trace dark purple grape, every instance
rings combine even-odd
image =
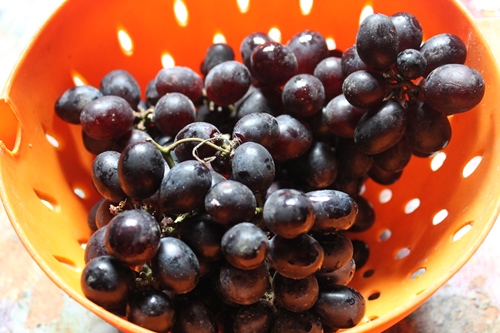
[[[336,152],[338,164],[338,174],[337,179],[340,177],[345,177],[351,179],[356,179],[365,176],[373,163],[372,157],[359,149],[353,139],[347,138],[342,138],[337,141]]]
[[[357,178],[350,178],[346,176],[341,175],[337,177],[334,183],[331,188],[345,193],[353,198],[357,198],[360,194],[360,193],[364,186],[367,176],[366,174],[362,176]]]
[[[283,111],[282,94],[280,87],[270,87],[262,86],[264,87],[250,88],[248,95],[235,104],[236,110],[236,119],[240,119],[245,116],[252,113],[268,113],[274,116],[280,115]]]
[[[307,151],[312,144],[313,140],[312,130],[304,123],[289,115],[284,114],[276,117],[279,126],[280,132],[279,136],[269,150],[273,158],[277,161],[283,162],[289,160],[299,157]]]
[[[407,49],[400,52],[397,57],[396,62],[396,69],[398,73],[403,79],[410,80],[416,79],[423,75],[427,67],[427,60],[420,51],[413,49]]]
[[[87,224],[89,228],[92,233],[96,231],[99,228],[96,223],[96,213],[100,204],[107,199],[103,198],[100,198],[97,202],[96,201],[89,211],[87,215]]]
[[[324,333],[323,326],[319,318],[308,311],[297,313],[289,311],[282,308],[277,311],[275,315],[273,326],[270,333]]]
[[[243,222],[235,225],[226,231],[222,238],[221,243],[222,252],[228,263],[237,268],[244,270],[254,269],[261,265],[267,258],[269,247],[267,235],[258,227],[254,224],[249,222]]]
[[[360,195],[355,198],[358,208],[358,215],[353,225],[349,228],[348,232],[362,232],[367,230],[371,228],[375,222],[375,211],[372,205],[364,196]]]
[[[363,62],[359,56],[357,49],[356,44],[354,44],[343,51],[341,59],[341,68],[345,78],[352,73],[359,70],[370,70],[372,67]]]
[[[463,112],[470,110],[480,103],[484,95],[486,87],[484,79],[480,72],[468,66],[459,64],[449,64],[438,67],[427,76],[423,86],[425,103],[437,111],[450,115]]]
[[[319,79],[323,85],[325,94],[325,101],[327,102],[334,98],[342,93],[342,84],[345,78],[342,69],[342,62],[341,58],[335,57],[327,57],[318,63],[314,70],[313,75]]]
[[[232,159],[232,170],[231,179],[242,183],[248,187],[254,193],[265,193],[274,180],[275,174],[275,165],[272,157],[268,150],[260,144],[252,142],[245,142],[234,149],[234,153]]]
[[[420,23],[416,17],[412,14],[407,12],[399,12],[389,16],[389,17],[395,26],[398,40],[399,47],[398,51],[400,52],[407,49],[420,49],[421,43],[422,43],[423,33],[422,27]]]
[[[450,142],[452,134],[452,129],[451,124],[446,114],[437,111],[433,109],[425,103],[413,104],[409,107],[407,128],[405,132],[405,135],[414,152],[420,153],[426,155],[431,155],[445,148]]]
[[[195,104],[203,95],[203,78],[191,68],[182,66],[173,66],[175,67],[163,68],[157,73],[155,79],[157,92],[158,92],[159,97],[171,92],[177,92],[186,95]]]
[[[373,161],[378,167],[386,171],[393,172],[401,171],[407,166],[411,159],[413,147],[408,141],[404,135],[395,145],[388,149],[378,154],[372,155]],[[407,117],[411,119],[411,116]]]
[[[292,50],[296,57],[298,66],[297,73],[313,74],[315,68],[319,62],[328,56],[328,47],[324,36],[319,32],[311,30],[304,30],[292,36],[290,40],[287,42],[287,46]]]
[[[157,80],[153,79],[148,82],[145,92],[146,102],[147,107],[155,106],[158,101],[161,97],[156,89],[156,81]]]
[[[175,311],[174,302],[165,293],[153,288],[149,288],[135,291],[131,296],[129,303],[127,314],[127,320],[139,326],[155,332],[167,332],[172,327],[175,320]]]
[[[348,102],[352,105],[359,108],[369,108],[380,104],[386,96],[389,88],[383,75],[378,73],[364,70],[358,70],[348,75],[343,82],[342,87],[343,94]]]
[[[317,272],[316,275],[320,288],[320,289],[329,288],[332,284],[339,285],[348,285],[354,276],[356,268],[355,262],[353,258],[343,267],[331,272]]]
[[[85,105],[98,98],[103,96],[103,95],[98,88],[88,85],[82,85],[73,87],[66,90],[61,95],[56,101],[54,109],[57,116],[66,122],[73,124],[80,124],[80,114]]]
[[[326,108],[324,105],[321,110],[314,115],[304,120],[307,124],[307,126],[312,130],[313,140],[323,142],[329,144],[335,142],[336,138],[332,132],[328,123],[328,119],[327,119],[329,115],[326,114]]]
[[[363,115],[357,125],[355,131],[354,141],[360,150],[367,154],[376,154],[388,149],[396,144],[402,137],[405,131],[407,120],[407,114],[404,108],[397,102],[393,100],[386,100],[382,105],[372,108]]]
[[[111,254],[107,250],[105,244],[104,237],[106,230],[107,226],[106,225],[98,229],[92,234],[87,243],[84,252],[84,261],[86,264],[91,260],[97,257]]]
[[[316,189],[326,188],[334,183],[338,173],[338,162],[334,151],[330,146],[325,143],[320,141],[315,141],[308,151],[297,159],[294,164],[297,169],[297,176],[302,178],[311,188]]]
[[[271,304],[264,300],[260,300],[255,303],[239,307],[234,318],[232,328],[234,333],[253,333],[257,332],[262,333],[268,333],[271,327],[274,315],[274,310]]]
[[[175,137],[175,141],[186,139],[196,138],[205,140],[214,139],[220,136],[221,134],[218,128],[210,123],[197,121],[187,125],[179,131]],[[179,144],[175,147],[174,152],[176,157],[179,161],[194,160],[193,149],[201,143],[198,141],[191,141]],[[216,151],[215,149],[207,145],[202,145],[197,150],[197,154],[199,158],[204,158],[214,156]]]
[[[133,286],[134,278],[134,272],[112,255],[104,255],[95,258],[87,263],[83,269],[80,281],[82,291],[85,296],[91,301],[107,310],[121,315],[125,314],[128,298]]]
[[[127,198],[127,196],[120,186],[118,171],[118,167],[121,154],[115,151],[106,151],[96,156],[93,162],[91,175],[94,186],[99,193],[101,195],[105,198],[114,203],[118,203]]]
[[[303,279],[291,279],[283,276],[278,273],[275,273],[272,281],[272,286],[276,304],[283,307],[292,312],[301,312],[309,310],[315,303],[318,297],[319,291],[319,287],[318,282],[315,276],[311,275]]]
[[[257,203],[254,195],[251,189],[242,183],[232,180],[225,180],[211,187],[204,199],[204,203],[205,211],[211,216],[214,221],[224,225],[233,225],[240,222],[249,221],[254,217]]]
[[[313,206],[316,218],[312,228],[313,231],[324,233],[330,232],[334,232],[337,230],[345,230],[350,228],[356,220],[358,216],[358,207],[356,201],[346,193],[336,190],[328,189],[307,192],[306,194]]]
[[[248,305],[256,302],[263,297],[269,286],[270,282],[269,272],[265,264],[260,265],[256,268],[248,270],[242,270],[227,263],[224,263],[215,277],[215,285],[216,289],[222,296],[224,300],[230,304]]]
[[[204,85],[208,99],[217,105],[222,106],[228,106],[236,102],[245,96],[251,84],[251,75],[247,67],[242,63],[232,60],[234,61],[225,61],[213,67],[206,76]]]
[[[97,225],[99,229],[108,224],[111,220],[118,212],[114,210],[114,208],[113,207],[117,204],[112,202],[107,199],[104,199],[99,206],[96,212],[96,225]],[[128,205],[124,205],[123,209],[129,209]],[[122,205],[124,201],[123,201],[119,204]]]
[[[325,93],[323,85],[320,80],[311,74],[297,74],[288,80],[284,86],[282,95],[284,111],[285,113],[297,118],[303,118],[311,116],[320,111],[323,106],[325,99]]]
[[[209,123],[216,127],[220,132],[225,133],[230,133],[232,130],[236,121],[237,121],[232,106],[225,107],[217,106],[213,105],[213,103],[203,103],[197,107],[196,116],[196,121],[199,122]]]
[[[158,249],[161,233],[159,225],[151,214],[141,209],[127,210],[115,216],[109,223],[106,228],[105,241],[107,251],[129,266],[146,264],[155,255]]]
[[[370,169],[368,173],[368,176],[374,181],[379,184],[384,185],[389,185],[393,184],[400,179],[402,174],[404,170],[394,171],[388,171],[381,168],[376,164],[374,163]]]
[[[244,37],[240,45],[240,51],[242,58],[243,62],[247,67],[252,72],[251,65],[251,58],[253,50],[258,46],[268,41],[272,41],[271,37],[267,34],[262,32],[254,32]]]
[[[268,148],[275,142],[279,135],[279,126],[275,117],[268,113],[259,112],[257,113],[251,113],[243,117],[237,121],[233,128],[232,137],[237,139],[242,142],[255,142],[260,144],[266,148]]]
[[[211,186],[211,175],[210,171],[205,164],[194,160],[189,160],[176,164],[164,177],[160,189],[160,200],[162,207],[166,212],[174,214],[181,214],[200,209],[204,207],[204,198]]]
[[[212,176],[211,187],[212,187],[221,182],[226,180],[225,176],[224,176],[218,172],[214,171],[215,170],[210,170],[211,176]]]
[[[218,329],[215,317],[211,310],[204,302],[194,295],[189,294],[187,295],[180,295],[176,296],[174,306],[176,311],[176,315],[174,325],[171,330],[171,333],[217,333]]]
[[[175,136],[182,128],[196,120],[196,110],[194,104],[187,96],[180,93],[173,92],[163,95],[156,104],[153,115],[155,125],[160,131],[163,134],[171,136]]]
[[[427,63],[426,71],[424,73],[424,77],[428,75],[430,72],[439,67],[448,64],[464,64],[467,56],[467,48],[461,38],[456,35],[449,33],[442,33],[433,36],[426,40],[421,46],[420,51],[426,59]]]
[[[195,288],[200,278],[200,264],[195,254],[187,244],[178,238],[170,237],[164,237],[160,239],[160,244],[156,254],[151,261],[152,268],[162,286],[176,294],[184,294],[189,292]]]
[[[344,231],[339,230],[333,233],[322,235],[317,235],[317,239],[324,251],[324,259],[321,267],[317,274],[330,273],[343,267],[349,263],[353,256],[354,249],[351,241]]]
[[[296,56],[289,47],[274,41],[268,41],[257,46],[252,53],[251,58],[251,64],[252,72],[258,81],[266,85],[275,86],[279,86],[283,85],[292,77],[298,73],[298,65]]]
[[[121,138],[117,141],[118,146],[121,147],[120,151],[123,151],[124,148],[128,146],[135,143],[140,143],[138,142],[144,143],[151,139],[152,139],[151,135],[146,132],[146,131],[134,128],[130,133]]]
[[[365,241],[358,239],[352,239],[353,249],[354,250],[353,254],[353,258],[355,261],[356,266],[356,270],[358,270],[364,266],[368,260],[370,256],[370,250],[368,245]]]
[[[123,190],[130,198],[140,200],[151,196],[159,189],[164,175],[165,167],[166,163],[161,152],[156,146],[149,142],[139,142],[130,145],[125,148],[121,154],[118,165],[118,177],[120,185]]]
[[[121,138],[117,139],[110,139],[100,140],[89,137],[82,129],[81,134],[82,138],[82,142],[86,150],[92,154],[97,155],[103,152],[108,151],[115,151],[120,152],[122,149]],[[132,133],[128,132],[123,137],[127,137]]]
[[[267,228],[274,233],[284,238],[295,238],[301,234],[309,231],[314,223],[315,217],[314,209],[310,200],[303,192],[293,189],[279,189],[270,195],[265,201],[263,209],[263,219]]]
[[[235,55],[233,50],[231,46],[227,44],[223,43],[217,43],[209,46],[206,52],[201,65],[200,68],[201,73],[206,76],[209,71],[214,67],[219,64],[225,61],[231,61],[235,59]]]
[[[325,121],[331,132],[335,135],[341,137],[350,138],[354,138],[354,130],[362,115],[368,110],[364,108],[359,108],[354,106],[348,102],[344,94],[340,94],[329,101],[324,110],[325,117]]]
[[[321,268],[324,258],[324,252],[320,244],[310,235],[304,233],[293,239],[284,238],[277,235],[273,236],[270,241],[270,259],[273,269],[280,274],[286,277],[294,279],[302,279],[317,272]]]
[[[217,223],[207,214],[195,214],[195,215],[185,218],[180,225],[179,231],[180,239],[186,243],[196,255],[199,260],[208,261],[216,261],[222,259],[221,241],[223,236],[226,231],[226,228]]]
[[[395,25],[388,16],[380,13],[376,13],[368,16],[362,21],[358,28],[356,38],[356,46],[357,52],[361,60],[368,65],[381,70],[387,69],[394,63],[399,52],[398,37]]]
[[[118,139],[127,133],[132,130],[134,119],[134,111],[125,99],[117,96],[103,96],[87,103],[80,113],[80,121],[83,131],[90,137],[97,140]]]
[[[117,69],[105,74],[100,83],[99,89],[103,95],[110,95],[122,97],[124,99],[129,103],[132,109],[137,110],[139,103],[141,99],[141,90],[139,85],[137,81],[128,71],[121,69]]]

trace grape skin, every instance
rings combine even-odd
[[[243,97],[249,89],[251,82],[251,75],[247,67],[237,61],[225,61],[213,67],[208,73],[205,79],[205,89],[208,98],[217,105],[222,106],[227,106],[233,104]]]

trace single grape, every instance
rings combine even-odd
[[[251,65],[252,71],[257,80],[266,85],[277,86],[283,85],[292,77],[298,73],[298,65],[296,56],[291,49],[287,46],[274,41],[268,41],[257,46],[253,51],[251,57]]]
[[[233,322],[232,327],[234,333],[248,333],[263,332],[261,333],[269,332],[273,321],[274,314],[274,310],[272,306],[268,301],[260,300],[255,303],[239,307],[236,312]]]
[[[93,184],[97,191],[105,198],[114,203],[118,203],[127,198],[127,196],[120,185],[118,173],[118,167],[121,154],[115,151],[105,151],[96,156],[93,161],[91,175]]]
[[[296,57],[298,66],[297,73],[306,74],[313,74],[315,68],[319,62],[328,56],[328,47],[324,36],[317,31],[309,30],[303,30],[292,36],[286,45],[292,50]]]
[[[396,144],[388,149],[380,153],[372,155],[373,161],[378,167],[386,171],[393,172],[401,171],[407,166],[411,159],[413,147],[409,142],[405,135]],[[408,115],[409,120],[413,115]]]
[[[352,73],[359,70],[370,70],[371,66],[367,65],[359,56],[357,49],[356,44],[354,44],[344,50],[341,57],[341,68],[345,78]]]
[[[375,211],[371,203],[364,197],[364,196],[360,195],[355,198],[356,203],[358,207],[358,215],[354,223],[348,230],[350,232],[360,232],[365,231],[372,227],[375,222]]]
[[[135,291],[131,296],[129,303],[127,314],[127,320],[139,326],[155,332],[167,332],[172,327],[175,320],[175,311],[174,302],[165,293],[153,288],[144,289]]]
[[[98,229],[92,234],[87,243],[84,252],[84,259],[85,265],[91,260],[97,257],[111,254],[107,250],[105,244],[104,237],[106,230],[107,226],[106,225]]]
[[[250,34],[244,37],[240,45],[240,51],[242,58],[243,62],[247,67],[252,72],[251,59],[252,53],[255,48],[260,45],[268,41],[272,41],[271,37],[267,33],[257,31]]]
[[[202,300],[198,299],[195,295],[189,294],[185,295],[177,295],[174,301],[174,305],[176,313],[174,325],[171,330],[171,333],[216,333],[219,331],[215,319],[215,317],[211,310]]]
[[[180,93],[173,92],[163,95],[157,102],[154,111],[153,116],[155,126],[159,129],[161,133],[171,136],[175,136],[182,128],[196,120],[196,110],[194,104],[187,96]]]
[[[356,268],[355,261],[351,258],[347,265],[336,270],[331,272],[317,272],[315,276],[317,277],[318,283],[320,287],[320,291],[322,289],[330,288],[331,285],[342,285],[347,286],[350,282],[354,276]]]
[[[353,256],[354,249],[351,241],[344,231],[340,230],[335,232],[323,235],[321,234],[316,235],[316,238],[320,244],[324,251],[324,259],[321,267],[317,274],[330,273],[343,267],[349,263]]]
[[[261,86],[263,87],[250,88],[246,97],[235,103],[236,113],[235,117],[238,120],[247,115],[253,113],[267,113],[274,116],[278,116],[279,114],[283,113],[282,92],[279,87],[275,87]]]
[[[212,103],[204,103],[197,106],[196,113],[196,122],[201,122],[208,123],[216,127],[220,132],[225,133],[230,133],[232,130],[237,120],[234,113],[233,106],[221,107],[223,106],[217,106]]]
[[[420,50],[427,62],[427,66],[424,73],[424,77],[428,75],[432,71],[438,67],[448,64],[464,64],[467,56],[467,48],[461,38],[456,35],[449,33],[440,33],[429,38],[421,45]]]
[[[335,57],[327,57],[320,61],[315,68],[313,72],[313,75],[318,78],[321,82],[324,88],[325,94],[325,101],[327,102],[334,98],[342,93],[342,84],[345,78],[342,69],[342,62],[341,58]]]
[[[424,74],[427,67],[427,60],[420,51],[413,49],[407,49],[400,52],[397,57],[396,62],[396,69],[398,73],[402,77],[407,80],[411,80],[416,79]]]
[[[247,92],[251,84],[251,75],[247,67],[242,63],[232,60],[234,61],[225,61],[213,67],[206,76],[204,85],[208,99],[217,105],[226,106],[233,104],[243,97]]]
[[[180,130],[175,137],[175,141],[179,141],[185,139],[189,139],[196,138],[205,140],[214,139],[220,136],[221,134],[218,128],[210,123],[197,121],[187,125]],[[174,150],[175,156],[179,161],[194,160],[193,151],[195,147],[199,146],[196,152],[199,158],[204,158],[214,156],[216,151],[217,150],[207,145],[200,145],[200,141],[191,141],[187,141],[177,145]]]
[[[337,190],[329,189],[309,191],[306,195],[312,203],[316,218],[312,227],[313,231],[324,233],[331,232],[338,230],[347,230],[353,225],[358,217],[358,206],[355,200],[346,193]]]
[[[280,133],[274,144],[269,149],[269,151],[275,160],[281,162],[293,159],[298,157],[305,153],[309,148],[312,145],[313,139],[312,131],[305,122],[302,122],[287,114],[283,114],[276,117],[280,129]]]
[[[139,103],[141,99],[141,90],[139,85],[137,81],[128,71],[121,69],[116,69],[106,74],[101,80],[99,88],[103,95],[112,95],[121,97],[127,101],[130,105],[132,109],[137,110]]]
[[[324,109],[325,119],[326,124],[334,135],[347,138],[353,138],[356,125],[363,114],[366,113],[367,109],[356,107],[349,103],[344,94],[340,94],[330,100]]]
[[[284,112],[292,116],[298,118],[303,118],[311,116],[320,111],[325,101],[325,93],[323,85],[320,80],[311,74],[297,74],[288,80],[284,86],[282,95]]]
[[[425,103],[437,111],[450,115],[463,112],[470,110],[480,103],[484,95],[486,87],[485,81],[480,72],[468,66],[460,64],[448,64],[439,67],[432,71],[427,77],[423,85],[424,97]]]
[[[111,206],[115,204],[107,199],[103,199],[97,209],[96,214],[96,224],[98,228],[101,228],[107,225],[116,214],[112,212]]]
[[[156,81],[157,80],[153,79],[148,82],[145,92],[146,102],[146,106],[149,107],[155,106],[158,101],[161,97],[156,89]]]
[[[186,95],[195,104],[203,95],[203,78],[191,68],[183,66],[173,66],[175,67],[163,68],[157,73],[155,79],[157,92],[158,92],[159,97],[171,92],[177,92]]]
[[[106,228],[105,241],[107,251],[125,263],[130,266],[137,265],[142,265],[148,262],[156,253],[159,247],[160,235],[161,231],[159,225],[151,214],[141,209],[131,209],[118,214],[109,223]]]
[[[219,64],[225,61],[232,61],[236,58],[233,50],[231,46],[225,43],[216,43],[209,46],[205,53],[200,69],[201,73],[206,76],[209,71],[214,67]]]
[[[394,171],[388,171],[381,168],[376,164],[373,164],[368,173],[368,176],[374,181],[379,184],[384,185],[389,185],[393,184],[400,179],[402,174],[404,170]]]
[[[195,254],[188,245],[178,238],[172,237],[161,238],[158,250],[151,261],[152,268],[155,273],[158,280],[162,286],[176,294],[184,294],[189,292],[195,288],[200,278],[200,267],[199,262]]]
[[[301,312],[309,310],[315,303],[319,294],[319,287],[318,282],[315,276],[311,275],[303,279],[291,279],[283,276],[278,273],[275,273],[272,282],[272,286],[276,304],[283,307],[292,312]]]
[[[343,94],[348,102],[352,105],[359,108],[369,108],[377,105],[381,103],[387,95],[389,88],[383,75],[378,73],[364,70],[358,70],[348,75],[343,82],[342,87]]]
[[[373,160],[372,156],[367,154],[359,149],[353,139],[349,138],[342,138],[338,140],[336,147],[336,152],[338,164],[338,174],[337,178],[342,177],[353,179],[357,179],[365,176],[373,164]]]
[[[87,85],[82,85],[70,88],[63,92],[55,102],[54,109],[57,116],[66,122],[73,124],[80,124],[80,114],[85,105],[98,98],[103,96],[100,90],[93,86]]]
[[[282,308],[277,311],[275,315],[273,326],[270,333],[322,333],[324,332],[322,323],[317,316],[313,315],[310,311],[306,311],[298,313],[292,312]]]
[[[126,147],[121,154],[118,164],[118,179],[121,187],[128,197],[139,200],[149,197],[155,193],[160,187],[164,174],[166,163],[159,149],[150,142],[137,142]]]
[[[399,52],[399,41],[395,25],[388,16],[380,13],[375,13],[366,17],[361,23],[358,28],[356,36],[356,50],[361,60],[365,63],[378,69],[384,70],[388,68],[394,63]]]
[[[82,142],[86,150],[87,151],[94,155],[98,155],[106,151],[115,151],[120,152],[122,149],[121,139],[105,139],[103,140],[95,139],[89,136],[82,129],[81,134]],[[127,137],[131,134],[128,131],[123,137]]]
[[[234,126],[232,133],[232,137],[237,139],[242,142],[255,142],[260,144],[266,148],[268,148],[275,142],[279,135],[279,126],[275,117],[268,113],[258,112],[256,113],[251,113],[242,117]]]
[[[358,239],[352,239],[353,249],[353,258],[355,262],[356,268],[356,270],[358,270],[364,266],[368,260],[370,256],[370,249],[368,245],[365,241]]]
[[[96,201],[89,211],[87,215],[87,224],[89,228],[92,233],[96,231],[98,227],[96,223],[96,214],[100,204],[107,199],[103,198],[100,198],[97,202]]]
[[[134,111],[127,101],[121,97],[110,95],[98,98],[86,104],[80,114],[80,123],[84,132],[90,137],[97,140],[117,139],[132,130],[134,119]]]
[[[271,194],[265,201],[263,209],[263,219],[267,228],[274,233],[284,238],[291,239],[309,231],[314,223],[315,217],[314,209],[312,204],[308,197],[303,192],[293,189],[280,189]]]
[[[297,176],[302,178],[311,188],[316,189],[325,188],[333,184],[338,174],[338,162],[334,151],[330,146],[323,142],[319,141],[314,141],[308,151],[295,160],[292,165],[292,168],[296,169]]]
[[[419,50],[422,43],[423,33],[422,27],[420,23],[416,17],[412,14],[407,12],[399,12],[389,16],[396,29],[397,37],[399,46],[398,51],[400,52],[407,49],[412,49]]]

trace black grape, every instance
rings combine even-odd
[[[175,310],[174,303],[170,297],[165,293],[153,288],[146,288],[148,289],[137,290],[131,295],[127,312],[127,320],[139,326],[155,332],[167,332],[172,326],[175,320]]]
[[[172,92],[164,95],[157,101],[153,115],[154,123],[161,133],[165,135],[174,136],[184,127],[189,124],[194,122],[196,119],[196,110],[194,104],[187,96],[180,93]]]
[[[287,114],[283,114],[276,117],[279,126],[280,132],[279,136],[269,150],[274,160],[282,162],[299,157],[307,151],[313,142],[313,137],[312,132],[308,125]]]
[[[388,86],[382,74],[377,73],[364,70],[359,70],[352,73],[346,77],[342,85],[342,91],[347,101],[354,106],[360,108],[369,108],[381,103],[388,93]]]
[[[251,57],[251,65],[252,71],[257,80],[266,85],[276,86],[280,86],[284,84],[292,77],[298,73],[298,64],[296,56],[291,49],[287,46],[274,41],[268,41],[257,46],[253,51]]]
[[[135,78],[127,71],[122,69],[118,69],[110,72],[103,76],[100,83],[99,89],[103,95],[112,95],[121,97],[127,101],[134,110],[137,110],[139,103],[141,99],[141,90],[139,84]]]
[[[312,227],[312,231],[326,233],[333,232],[337,230],[345,230],[350,228],[355,222],[358,216],[358,206],[355,200],[346,193],[336,190],[328,189],[307,192],[306,194],[313,206],[315,213],[315,221]]]
[[[282,93],[284,112],[292,116],[298,118],[303,118],[311,116],[321,110],[325,100],[325,93],[323,85],[320,80],[311,74],[297,74],[285,83]]]
[[[206,52],[200,67],[201,73],[206,76],[209,71],[215,66],[225,61],[231,61],[235,59],[235,55],[233,50],[231,46],[227,44],[223,43],[217,43],[209,46]]]
[[[283,307],[292,312],[301,312],[309,310],[315,303],[319,294],[319,287],[318,282],[315,276],[311,275],[303,279],[291,279],[283,276],[276,272],[273,277],[272,284],[276,304]]]
[[[121,154],[115,151],[105,151],[96,156],[93,161],[91,174],[93,183],[97,191],[105,198],[114,203],[118,203],[128,197],[127,196],[120,185],[118,173],[118,167]]]
[[[203,95],[203,78],[191,68],[182,66],[173,66],[175,67],[163,68],[157,73],[155,79],[156,89],[160,97],[171,92],[177,92],[186,95],[195,104]]]
[[[430,72],[438,67],[448,64],[464,64],[467,56],[467,48],[463,41],[456,35],[449,33],[443,33],[432,36],[423,43],[420,49],[420,51],[426,59],[427,63],[427,67],[423,76],[427,76]]]
[[[232,60],[233,61],[225,61],[213,67],[206,76],[204,85],[207,97],[211,101],[220,106],[227,106],[233,104],[243,97],[247,92],[251,84],[251,75],[247,67],[240,62]]]
[[[412,49],[419,50],[422,42],[423,34],[422,26],[418,20],[413,14],[406,12],[399,12],[389,16],[395,27],[397,35],[399,48],[399,52],[408,49]]]
[[[342,70],[341,58],[335,57],[327,57],[320,61],[315,68],[313,74],[316,77],[322,82],[324,88],[325,94],[325,101],[327,102],[336,96],[342,94],[342,82],[344,81],[345,77]]]
[[[85,105],[98,98],[103,96],[102,92],[98,89],[92,86],[86,85],[76,86],[68,89],[57,99],[54,107],[56,115],[63,120],[72,124],[80,124],[80,114]]]
[[[315,68],[319,62],[328,56],[329,50],[324,36],[317,31],[309,30],[304,30],[292,36],[290,40],[287,42],[287,46],[292,50],[296,57],[298,66],[297,72],[305,74],[313,74]]]
[[[279,126],[275,117],[268,113],[262,112],[258,112],[256,113],[251,113],[244,116],[239,120],[236,123],[233,128],[232,137],[237,139],[243,143],[249,141],[258,143],[267,148],[268,148],[275,142],[279,135]]]

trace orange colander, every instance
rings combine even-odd
[[[389,15],[407,10],[419,19],[424,29],[424,39],[441,32],[454,33],[463,39],[468,49],[467,64],[481,72],[488,86],[483,101],[472,111],[451,117],[453,136],[448,148],[431,158],[414,158],[396,184],[387,187],[367,181],[364,196],[374,205],[377,222],[367,231],[350,235],[367,243],[371,254],[366,264],[357,271],[351,284],[367,298],[366,316],[359,325],[348,332],[379,332],[393,325],[419,306],[462,267],[483,241],[499,213],[500,193],[498,186],[500,163],[500,114],[497,109],[500,81],[499,70],[490,49],[469,15],[459,2],[448,0],[400,1],[374,0],[329,1],[251,0],[142,0],[112,0],[96,2],[69,0],[60,7],[37,34],[17,65],[1,95],[0,150],[1,196],[8,215],[21,240],[39,265],[56,284],[78,302],[124,332],[148,332],[105,311],[85,298],[80,287],[80,274],[84,265],[83,247],[91,236],[86,220],[89,209],[99,199],[89,179],[93,156],[83,148],[80,127],[62,122],[54,113],[54,103],[63,91],[75,84],[87,83],[97,86],[102,76],[113,69],[122,68],[133,74],[144,88],[162,67],[176,64],[198,69],[204,52],[213,41],[225,41],[238,50],[243,37],[254,31],[269,32],[284,42],[300,30],[308,28],[321,32],[341,50],[353,44],[362,11],[369,9]]]

